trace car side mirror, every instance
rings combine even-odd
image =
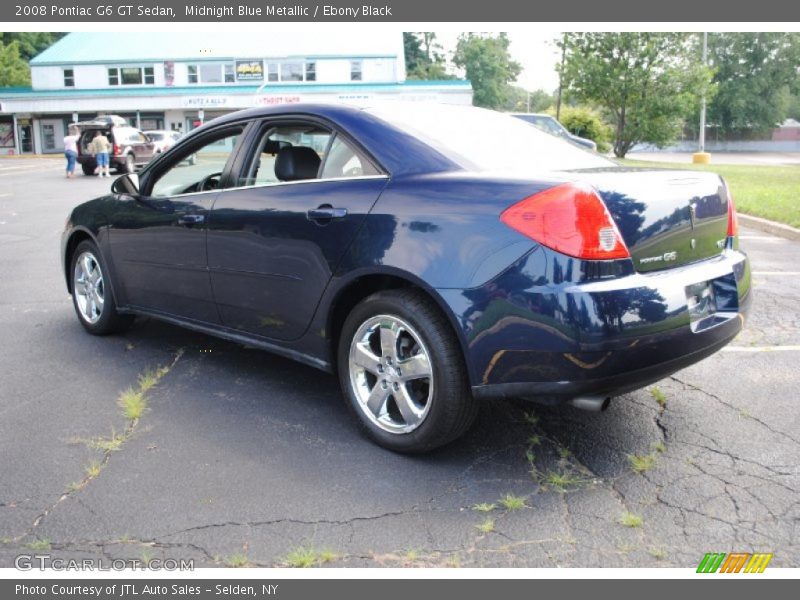
[[[111,192],[118,194],[138,195],[139,191],[139,178],[138,174],[132,173],[130,174],[126,174],[121,176],[114,181],[111,187]]]

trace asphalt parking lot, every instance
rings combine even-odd
[[[746,330],[726,350],[647,389],[617,398],[603,414],[509,402],[486,404],[473,430],[460,441],[425,457],[405,457],[385,451],[363,438],[350,420],[333,377],[282,358],[142,318],[123,336],[98,338],[87,335],[76,320],[59,265],[59,236],[70,207],[106,191],[111,181],[87,177],[65,180],[62,159],[0,159],[0,560],[0,567],[12,567],[16,555],[37,552],[64,558],[192,558],[197,566],[257,565],[597,567],[696,566],[706,552],[773,552],[772,567],[800,565],[800,420],[798,410],[800,339],[800,243],[744,229],[741,242],[752,259],[756,299]],[[147,408],[139,420],[124,416],[117,400],[127,388],[139,389],[142,374],[157,369],[157,383],[146,392]]]

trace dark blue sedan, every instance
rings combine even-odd
[[[471,107],[388,104],[368,110],[341,106],[292,105],[243,111],[213,120],[190,134],[140,172],[118,178],[109,195],[78,205],[69,218],[62,240],[63,268],[79,321],[90,333],[104,335],[125,328],[136,315],[146,315],[220,337],[259,347],[338,374],[349,409],[370,437],[388,449],[420,453],[451,441],[467,431],[483,399],[521,397],[597,410],[607,407],[609,398],[652,383],[719,350],[740,331],[750,298],[750,264],[738,247],[736,218],[731,195],[723,179],[710,173],[626,168],[540,131],[510,116]]]

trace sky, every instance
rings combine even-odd
[[[553,41],[560,36],[560,32],[549,33],[529,30],[527,31],[509,31],[508,35],[511,42],[510,51],[511,57],[522,65],[523,71],[516,84],[525,89],[531,91],[542,89],[551,93],[558,87],[558,78],[555,68],[560,58],[560,54]],[[444,49],[449,58],[456,45],[459,33],[454,31],[436,32],[437,39]]]

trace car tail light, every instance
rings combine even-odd
[[[114,143],[112,148],[113,152],[113,156],[114,154],[115,156],[120,154],[120,148],[118,144]]]
[[[738,234],[738,218],[733,197],[729,189],[727,190],[728,204],[728,220],[727,237],[736,237]]]
[[[590,260],[606,260],[630,258],[630,254],[607,208],[598,194],[591,186],[579,183],[567,183],[550,188],[524,199],[505,210],[500,218],[508,226],[549,248],[570,256]]]

